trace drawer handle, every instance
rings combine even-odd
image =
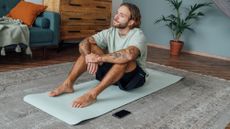
[[[67,32],[71,33],[80,33],[80,31],[78,30],[74,31],[74,30],[70,31]]]
[[[80,7],[82,5],[80,4],[76,4],[70,3],[68,4],[72,6],[76,6]]]
[[[105,8],[107,7],[101,6],[96,6],[96,8],[106,9]]]
[[[69,18],[69,20],[82,20],[82,18]]]
[[[95,32],[99,32],[103,30],[95,30]]]
[[[103,0],[103,1],[103,2],[107,2],[111,3],[113,1],[111,0]],[[101,3],[102,0],[94,0],[95,1],[100,1]]]
[[[106,19],[95,19],[98,21],[106,21]]]

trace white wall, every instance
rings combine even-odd
[[[202,17],[191,26],[196,32],[193,32],[186,30],[183,35],[181,39],[185,42],[184,50],[200,54],[221,58],[229,60],[230,58],[230,18],[225,15],[215,7],[214,3],[212,6],[203,11],[206,15]],[[169,40],[173,38],[170,32],[167,27],[162,24],[154,24],[154,21],[162,15],[169,15],[172,10],[168,3],[164,0],[123,0],[126,2],[130,2],[136,4],[140,9],[142,16],[142,25],[141,27],[145,34],[149,43],[153,43],[162,46],[169,47]],[[212,0],[183,0],[183,7],[187,7],[195,3],[206,2],[212,2]]]
[[[123,1],[124,0],[112,0],[112,17],[110,18],[114,19],[113,18],[118,8]],[[112,20],[111,20],[111,21],[112,21]]]

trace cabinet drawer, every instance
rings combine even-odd
[[[100,26],[88,25],[90,26],[86,25],[88,26],[63,26],[61,27],[61,31],[65,32],[68,31],[68,33],[72,33],[70,32],[76,33],[87,30],[93,30],[94,32],[98,32],[104,29],[106,29],[110,27],[111,26]]]
[[[111,12],[111,1],[105,0],[63,0],[61,3],[62,7],[61,5],[61,11],[71,11],[76,10],[74,11],[88,9],[90,11],[94,12],[96,11]]]
[[[64,40],[73,40],[82,39],[90,36],[96,33],[94,32],[89,32],[89,30],[86,34],[86,32],[76,33],[61,33],[61,39]]]
[[[64,25],[109,25],[110,23],[110,18],[109,14],[107,17],[105,14],[101,13],[94,14],[85,12],[86,13],[80,13],[66,12],[62,12],[61,15],[62,19],[61,20],[61,24]]]
[[[61,27],[61,31],[62,39],[69,39],[84,38],[92,35],[103,30],[104,29],[109,28],[109,26],[96,26],[90,25],[92,26],[65,26]]]

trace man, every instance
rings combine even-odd
[[[89,105],[96,101],[97,96],[106,88],[110,85],[114,84],[119,86],[120,89],[125,90],[130,90],[142,86],[145,82],[145,77],[146,73],[144,71],[145,63],[147,55],[147,50],[145,42],[145,37],[143,33],[139,28],[141,21],[141,16],[138,7],[132,4],[128,3],[122,3],[119,8],[116,15],[114,17],[113,23],[113,27],[102,31],[96,34],[91,37],[85,39],[80,43],[79,50],[81,55],[77,60],[72,69],[66,80],[59,86],[54,90],[49,93],[49,96],[57,96],[64,93],[70,93],[74,92],[73,86],[74,82],[83,72],[87,71],[92,74],[96,75],[96,79],[100,81],[100,83],[83,95],[73,101],[72,107],[81,108]]]

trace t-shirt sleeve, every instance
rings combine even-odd
[[[106,29],[102,31],[97,33],[92,36],[96,42],[96,43],[99,47],[103,49],[107,48],[107,42],[106,42],[108,34],[108,29]]]
[[[134,33],[135,34],[131,37],[129,46],[134,46],[138,48],[140,52],[140,55],[146,52],[146,46],[147,48],[146,43],[146,39],[144,33],[141,31],[136,31],[138,32]]]

